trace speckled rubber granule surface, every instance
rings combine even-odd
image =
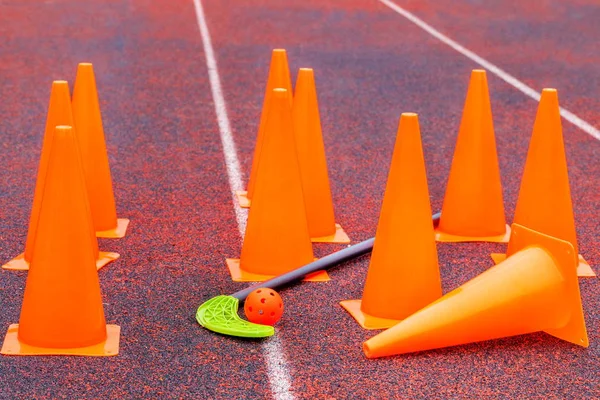
[[[126,238],[99,241],[101,250],[120,252],[121,258],[99,272],[107,321],[122,326],[120,356],[109,358],[41,357],[0,357],[0,398],[271,398],[262,343],[220,336],[200,328],[193,317],[198,305],[217,294],[229,294],[247,285],[231,282],[223,259],[238,256],[241,247],[201,41],[192,1],[72,1],[30,3],[14,1],[0,3],[0,147],[3,161],[0,170],[0,261],[7,261],[22,251],[26,234],[51,80],[68,79],[72,88],[77,62],[92,61],[96,72],[119,217],[132,219]],[[286,48],[294,81],[298,67],[314,67],[337,220],[355,243],[374,235],[400,112],[419,113],[433,212],[440,210],[471,69],[479,67],[376,0],[326,1],[237,0],[203,3],[243,173],[249,173],[271,48]],[[298,398],[600,398],[599,293],[598,279],[579,279],[591,347],[584,349],[540,333],[378,360],[366,360],[360,344],[376,332],[362,330],[338,304],[340,300],[360,298],[370,257],[366,256],[331,271],[331,283],[305,283],[281,292],[286,309],[276,332],[287,357],[293,392]],[[561,105],[598,127],[598,53],[593,49],[600,34],[598,8],[581,0],[567,4],[552,1],[543,9],[513,1],[484,6],[468,2],[398,1],[401,6],[534,88],[557,87]],[[507,218],[511,223],[537,103],[493,75],[488,74]],[[600,142],[563,120],[563,126],[580,251],[600,274],[597,207],[600,202]],[[444,293],[491,267],[490,253],[504,250],[505,244],[438,244]],[[0,332],[18,321],[26,274],[4,271],[0,275]],[[342,249],[343,245],[315,244],[315,255],[320,256]]]

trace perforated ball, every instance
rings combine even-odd
[[[249,294],[245,301],[244,306],[245,315],[250,322],[266,325],[273,325],[278,321],[279,321],[283,313],[283,302],[279,294],[270,288],[259,288]]]

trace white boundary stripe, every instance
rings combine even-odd
[[[198,24],[203,44],[211,89],[221,138],[227,171],[237,222],[241,238],[243,239],[245,232],[247,217],[247,211],[238,206],[235,191],[243,189],[240,165],[228,118],[225,100],[223,94],[215,56],[202,5],[201,0],[193,0]],[[263,344],[263,354],[266,362],[270,388],[274,398],[278,400],[290,400],[294,399],[291,389],[291,379],[288,371],[286,357],[278,337],[274,336]]]
[[[202,5],[200,0],[194,0],[195,10],[203,44],[214,105],[218,123],[228,177],[233,199],[235,212],[240,235],[243,239],[245,233],[247,214],[246,210],[236,206],[236,190],[243,190],[241,169],[234,140],[232,134],[225,101],[223,94],[216,60],[204,14]]]
[[[443,34],[411,13],[389,0],[378,0],[383,4],[412,22],[431,35],[481,66],[534,100],[540,101],[540,93],[488,61],[479,56]],[[600,140],[600,130],[590,124],[571,112],[561,107],[560,114],[564,119],[590,135],[596,139]]]

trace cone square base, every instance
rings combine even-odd
[[[240,267],[240,259],[226,259],[226,263],[233,281],[238,282],[259,282],[266,281],[275,277],[275,275],[266,275],[258,274],[242,270]],[[309,282],[323,282],[330,281],[330,278],[326,271],[318,271],[309,275],[302,280]]]
[[[104,252],[100,251],[99,253],[99,257],[96,261],[96,266],[98,271],[109,263],[119,258],[120,257],[120,253],[110,252]]]
[[[18,332],[19,324],[11,324],[8,329],[0,354],[7,355],[32,356],[49,355],[78,356],[91,356],[95,357],[110,356],[116,356],[119,352],[120,326],[116,325],[107,325],[107,339],[103,342],[92,346],[77,348],[46,348],[33,346],[22,343],[18,339]]]
[[[579,263],[577,267],[577,277],[596,277],[596,275],[587,261],[585,260],[581,254],[577,257],[579,258]],[[493,260],[495,264],[498,264],[506,259],[506,254],[498,253],[493,253],[490,255]]]
[[[358,323],[362,328],[370,330],[385,329],[389,328],[401,322],[401,320],[388,319],[377,317],[367,314],[361,310],[362,300],[346,300],[339,303]]]
[[[316,243],[350,243],[350,239],[341,226],[341,225],[336,223],[335,226],[336,230],[334,234],[326,236],[321,237],[317,237],[311,238],[311,242]]]
[[[10,270],[29,270],[29,262],[26,261],[24,257],[24,253],[21,253],[13,259],[8,262],[2,266],[3,269]]]
[[[236,191],[236,196],[238,200],[239,206],[243,208],[249,208],[251,204],[251,200],[247,197],[247,191]]]
[[[125,236],[130,220],[122,218],[117,219],[117,224],[116,228],[102,231],[97,231],[95,236],[102,238],[121,238]]]
[[[4,269],[11,270],[17,270],[24,271],[29,270],[29,262],[26,261],[24,257],[24,253],[22,253],[1,267]],[[111,262],[119,258],[121,254],[113,252],[99,252],[99,256],[96,262],[96,266],[97,270],[99,270]]]
[[[510,236],[511,230],[509,225],[506,225],[506,230],[504,234],[493,236],[472,237],[468,236],[455,235],[440,231],[438,227],[435,230],[435,240],[439,242],[489,242],[508,243]]]

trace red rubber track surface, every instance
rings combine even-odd
[[[107,321],[122,326],[120,356],[109,358],[41,357],[0,357],[0,398],[271,398],[262,343],[219,336],[199,327],[193,317],[198,304],[218,294],[228,294],[246,286],[231,282],[223,258],[239,255],[241,246],[193,1],[8,1],[0,2],[0,150],[0,261],[7,261],[23,250],[52,79],[68,79],[72,88],[77,62],[92,61],[96,72],[119,217],[131,218],[129,234],[122,240],[100,240],[100,249],[120,252],[121,258],[99,272]],[[294,81],[298,67],[315,68],[336,216],[355,244],[374,235],[400,112],[419,113],[434,212],[441,206],[470,72],[478,66],[376,0],[306,0],[299,2],[276,0],[203,1],[242,170],[249,174],[271,48],[287,48]],[[600,398],[600,291],[597,279],[579,279],[591,347],[584,349],[540,333],[378,360],[366,360],[360,344],[375,333],[362,330],[338,304],[340,300],[360,297],[368,265],[368,256],[331,271],[332,281],[324,284],[302,284],[281,292],[286,308],[277,333],[287,360],[293,395],[304,398]],[[417,0],[397,3],[471,50],[536,89],[557,87],[562,105],[596,127],[600,126],[599,68],[600,7],[592,1],[543,1],[539,6],[523,5],[517,0],[493,3]],[[493,75],[488,73],[507,217],[511,223],[537,103]],[[600,142],[563,120],[563,126],[580,251],[599,274],[600,259],[597,208],[600,203]],[[504,250],[505,244],[438,244],[444,293],[455,288],[493,265],[488,253]],[[0,272],[0,333],[18,321],[26,274],[4,271]],[[343,246],[315,244],[315,255],[323,256]]]

